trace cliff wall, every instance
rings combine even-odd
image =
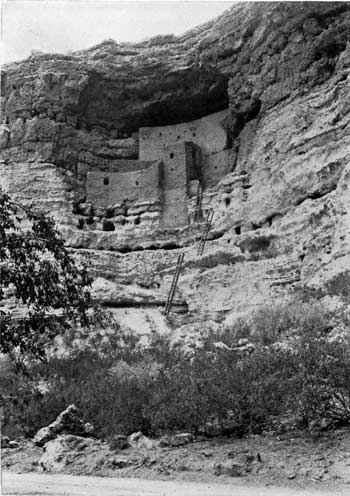
[[[178,300],[189,312],[178,316],[178,324],[213,319],[219,322],[264,303],[284,299],[305,287],[326,288],[335,278],[348,270],[350,259],[350,202],[348,189],[350,170],[350,75],[350,4],[338,2],[237,3],[222,16],[179,37],[159,38],[134,45],[106,41],[93,48],[70,55],[36,55],[5,67],[2,73],[2,109],[0,181],[14,196],[52,212],[72,250],[89,262],[92,271],[98,278],[99,295],[111,305],[129,307],[142,305],[153,313],[166,298],[178,253],[185,251],[185,267],[179,285]],[[133,206],[113,232],[105,232],[99,224],[80,226],[73,205],[84,204],[84,174],[101,166],[107,169],[119,159],[137,160],[139,147],[137,131],[141,128],[155,128],[148,133],[175,125],[184,132],[191,132],[189,123],[218,112],[223,114],[222,125],[225,150],[214,150],[215,135],[201,143],[210,172],[203,198],[203,212],[214,209],[213,227],[203,256],[197,257],[197,243],[203,229],[203,223],[191,223],[187,228],[164,230],[160,224],[158,206],[150,210],[147,203]],[[190,197],[182,214],[193,218],[196,197]],[[144,219],[138,224],[134,221],[140,216]]]

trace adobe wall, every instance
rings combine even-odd
[[[161,191],[161,180],[162,164],[158,162],[144,169],[128,172],[115,172],[93,171],[88,172],[86,185],[87,201],[91,203],[95,207],[106,207],[110,205],[119,205],[126,201],[133,201],[137,200],[152,203],[160,201],[162,196]]]
[[[101,168],[101,170],[88,170],[86,184],[87,202],[92,204],[95,209],[103,208],[129,203],[135,201],[146,201],[150,204],[155,203],[161,203],[162,213],[161,222],[163,228],[173,228],[188,225],[188,211],[187,207],[188,195],[188,186],[190,178],[197,178],[198,175],[194,164],[197,150],[193,151],[193,144],[181,142],[159,149],[153,155],[153,161],[118,160]]]
[[[156,150],[153,157],[161,160],[163,164],[162,189],[163,195],[162,228],[173,228],[182,226],[188,224],[188,211],[187,207],[188,195],[188,185],[191,176],[196,176],[193,163],[192,147],[191,143],[186,143],[182,142],[180,143],[170,144]]]
[[[227,144],[227,135],[223,123],[229,114],[227,109],[194,121],[173,125],[157,127],[148,127],[140,128],[139,133],[139,156],[140,160],[151,160],[158,156],[158,150],[180,142],[192,142],[201,147],[203,155],[215,153],[219,152],[225,149]]]
[[[163,185],[164,189],[182,188],[187,189],[188,177],[188,169],[187,164],[190,157],[190,151],[184,142],[175,145],[166,147],[157,150],[157,159],[161,160],[164,164],[163,177]]]
[[[93,163],[89,164],[86,162],[82,162],[78,163],[77,170],[77,177],[83,181],[86,177],[88,172],[91,171],[121,172],[129,172],[147,168],[154,164],[156,160],[148,161],[142,161],[134,159],[99,159],[98,163]]]
[[[187,190],[184,188],[177,188],[171,189],[164,190],[164,199],[161,222],[163,228],[174,228],[183,226],[188,224],[189,217],[188,216],[188,205],[187,207],[188,199]]]
[[[99,165],[98,169],[102,171],[111,172],[122,172],[120,173],[131,172],[146,169],[148,168],[156,162],[156,160],[150,161],[145,161],[125,159],[116,159]]]
[[[139,133],[139,154],[140,160],[151,160],[155,158],[165,160],[167,151],[172,147],[180,143],[192,143],[200,149],[200,156],[198,150],[195,154],[197,158],[196,162],[201,161],[200,172],[202,182],[205,186],[215,183],[231,170],[231,156],[227,149],[227,134],[225,126],[225,122],[229,113],[228,109],[191,122],[161,127],[154,127],[140,128]],[[188,159],[188,164],[190,171],[190,178],[194,179],[198,177],[198,170],[196,175],[192,174],[194,164],[192,159]]]
[[[215,183],[230,170],[230,151],[226,149],[227,143],[227,136],[224,122],[228,115],[228,109],[191,122],[161,127],[143,128],[139,130],[139,160],[122,159],[102,160],[98,167],[87,165],[85,173],[87,178],[86,182],[87,202],[92,204],[95,209],[127,203],[137,202],[157,203],[162,205],[162,228],[173,228],[187,225],[189,218],[188,206],[190,181],[198,180],[206,186]]]

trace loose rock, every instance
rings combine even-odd
[[[115,457],[110,460],[112,464],[113,467],[116,468],[121,469],[131,465],[132,463],[129,459],[125,458],[119,458]]]
[[[190,433],[181,433],[173,436],[165,437],[161,438],[159,445],[162,447],[178,447],[186,445],[192,442],[193,442],[194,438],[192,434]]]
[[[39,462],[39,465],[42,471],[48,471],[59,472],[64,470],[69,465],[76,461],[80,456],[84,455],[84,451],[89,447],[91,447],[96,441],[90,439],[72,435],[59,435],[57,438],[50,441],[45,445],[44,452]]]
[[[132,434],[128,437],[128,441],[130,445],[130,446],[134,447],[141,448],[151,449],[154,445],[153,441],[152,441],[144,435],[143,434],[143,433],[139,431]]]
[[[214,475],[218,476],[223,475],[228,475],[232,477],[240,477],[244,475],[245,473],[245,468],[244,466],[234,462],[234,461],[229,460],[221,463],[218,463],[214,464],[213,471]]]
[[[34,444],[40,447],[44,446],[45,444],[55,438],[55,434],[49,426],[41,429],[37,432],[33,440]]]
[[[70,434],[83,437],[91,435],[93,431],[93,426],[88,423],[84,424],[83,420],[80,418],[78,408],[72,404],[67,407],[64,411],[59,414],[55,421],[48,426],[43,428],[38,431],[34,438],[34,443],[38,446],[42,446],[51,440],[56,438],[58,434]]]

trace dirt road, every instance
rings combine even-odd
[[[349,494],[349,487],[343,489],[327,491],[310,489],[306,490],[274,487],[246,487],[237,485],[233,483],[229,485],[217,484],[203,484],[173,481],[156,481],[137,479],[105,478],[56,474],[51,475],[34,473],[18,474],[3,471],[2,478],[2,496],[16,495],[21,496],[151,496],[344,496]]]

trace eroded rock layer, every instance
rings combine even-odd
[[[350,266],[350,198],[348,189],[350,170],[350,44],[350,7],[346,2],[237,3],[219,18],[179,37],[167,36],[134,45],[106,41],[91,49],[67,55],[35,54],[27,60],[7,65],[2,72],[2,106],[0,182],[3,187],[19,199],[51,213],[57,221],[68,245],[87,262],[96,278],[96,294],[109,305],[124,313],[137,306],[137,326],[141,325],[140,312],[146,312],[145,323],[151,329],[150,318],[166,300],[178,254],[185,251],[185,260],[175,307],[178,323],[212,319],[219,321],[267,302],[288,297],[300,287],[322,288]],[[145,194],[112,208],[96,211],[86,197],[88,175],[106,171],[156,170],[159,158],[140,145],[140,137],[149,136],[139,128],[155,128],[176,140],[175,129],[187,143],[191,131],[194,149],[201,148],[204,177],[201,205],[203,217],[195,222],[198,175],[187,184],[188,196],[179,198],[179,189],[156,190],[151,199]],[[198,242],[205,227],[205,214],[213,208],[214,216],[204,254],[198,257]],[[169,219],[178,211],[189,223],[171,228],[161,221],[165,204]],[[214,119],[222,131],[215,132],[206,124]],[[173,202],[186,203],[185,211],[169,207]],[[174,174],[180,171],[176,162]]]

